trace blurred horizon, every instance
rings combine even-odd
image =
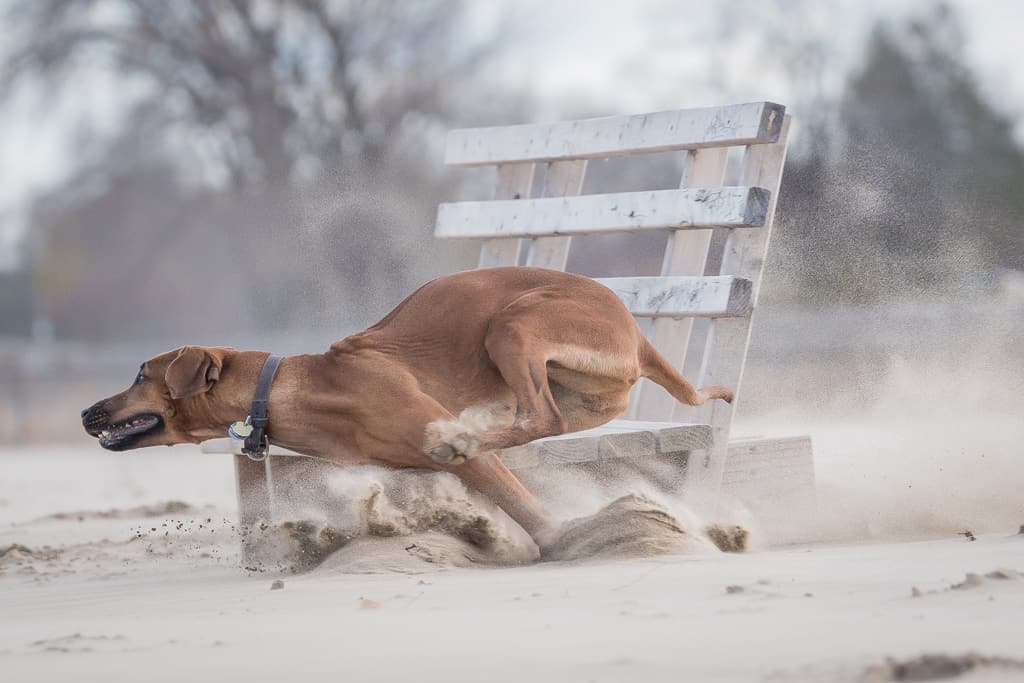
[[[612,3],[440,0],[180,0],[0,0],[0,177],[0,433],[0,442],[67,437],[69,427],[50,427],[46,413],[56,400],[76,405],[127,382],[140,357],[190,342],[271,348],[279,352],[314,351],[373,322],[424,280],[475,265],[478,245],[434,240],[431,232],[438,201],[489,197],[488,172],[443,168],[443,137],[449,129],[771,100],[785,105],[795,120],[743,394],[744,413],[810,403],[844,406],[878,397],[868,385],[910,359],[924,376],[937,367],[975,379],[1016,379],[1024,353],[1013,345],[1024,329],[1024,72],[1013,68],[1024,50],[1014,31],[1024,24],[1022,3],[921,0],[819,3],[808,0]],[[575,239],[570,269],[588,274],[623,275],[656,273],[665,236],[651,235]],[[644,159],[591,162],[584,192],[676,186],[682,155],[661,154]],[[793,378],[845,378],[844,395],[825,397],[777,387]]]

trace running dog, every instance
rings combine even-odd
[[[268,440],[279,446],[339,464],[363,464],[448,471],[493,501],[536,539],[552,524],[542,506],[493,453],[541,438],[588,429],[608,422],[626,410],[632,386],[641,376],[653,380],[682,403],[696,406],[712,399],[732,400],[732,391],[717,385],[695,390],[650,344],[623,303],[605,286],[579,275],[529,267],[503,267],[462,272],[434,280],[415,291],[376,325],[333,344],[325,353],[284,357],[269,392]],[[224,436],[229,425],[246,417],[267,352],[187,345],[143,362],[130,388],[82,411],[84,429],[108,450],[121,451],[148,446],[193,443]]]

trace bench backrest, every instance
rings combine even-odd
[[[597,278],[618,294],[636,317],[651,319],[643,325],[654,345],[681,370],[686,357],[694,317],[712,317],[696,385],[720,384],[739,389],[749,339],[751,316],[756,301],[785,157],[789,119],[782,105],[763,102],[541,124],[455,130],[448,135],[445,163],[454,166],[497,166],[497,186],[493,201],[445,203],[438,208],[436,237],[484,239],[478,266],[526,265],[565,270],[573,235],[615,232],[670,231],[659,277]],[[685,162],[679,189],[581,195],[588,159],[671,151],[685,151]],[[639,383],[631,416],[652,421],[690,421],[712,424],[716,444],[726,445],[734,407],[719,401],[689,413],[660,388]],[[704,274],[713,228],[729,230],[718,273]],[[743,147],[738,186],[724,186],[728,151]],[[540,164],[545,165],[542,186],[533,198],[534,174]]]

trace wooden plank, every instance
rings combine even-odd
[[[615,420],[603,426],[580,432],[541,439],[519,447],[503,451],[500,456],[507,466],[514,470],[543,466],[572,464],[618,458],[677,454],[681,452],[710,448],[712,433],[709,425],[619,420]]]
[[[661,276],[702,276],[704,272],[712,234],[712,230],[693,230],[689,231],[673,231],[669,236],[661,270]],[[687,355],[693,324],[692,318],[677,319],[660,318],[653,321],[647,334],[650,341],[674,367],[682,371]],[[724,180],[729,148],[722,147],[688,151],[679,187],[711,187],[721,185]],[[630,416],[651,420],[671,420],[676,404],[675,399],[661,388],[643,377],[635,388],[630,411]]]
[[[587,162],[583,160],[554,162],[548,164],[543,184],[542,197],[576,196],[581,192],[585,175]],[[567,263],[571,240],[569,236],[536,237],[531,243],[526,265],[564,271]]]
[[[783,438],[740,440],[730,442],[721,487],[722,492],[741,501],[767,525],[786,529],[785,521],[791,520],[794,511],[813,511],[816,501],[815,477],[812,445],[809,436]],[[784,534],[773,541],[800,541],[799,533],[790,538]]]
[[[635,317],[675,317],[692,316],[723,317],[748,315],[751,309],[751,282],[742,278],[727,277],[634,277],[600,278],[596,280],[616,293]]]
[[[538,466],[547,463],[583,462],[618,457],[628,457],[675,453],[682,451],[706,449],[712,445],[712,431],[710,425],[625,420],[619,419],[589,430],[541,439],[519,447],[502,451],[501,457],[512,469]],[[241,442],[223,438],[204,441],[200,446],[202,452],[212,454],[240,454]],[[270,450],[272,467],[280,467],[288,456],[307,461],[309,457],[271,444]],[[242,456],[235,455],[246,459],[246,466],[253,462]],[[269,496],[266,508],[270,508]]]
[[[502,452],[500,457],[512,469],[523,469],[547,465],[583,462],[628,457],[669,456],[712,448],[712,430],[710,426],[619,419],[592,430],[549,438]],[[729,442],[727,464],[721,484],[731,489],[762,489],[776,482],[784,482],[791,487],[814,487],[814,468],[812,446],[809,436],[796,437],[739,439]],[[258,487],[250,490],[240,511],[242,524],[250,525],[262,519],[270,519],[271,498]],[[267,464],[254,462],[243,456],[235,457],[246,481],[264,482],[263,470]],[[229,439],[215,439],[201,443],[203,453],[233,453],[239,450],[240,442]],[[272,445],[270,462],[273,469],[291,465],[282,456],[297,455],[295,466],[307,467],[310,459]],[[251,472],[258,472],[260,476],[252,477]]]
[[[262,520],[269,521],[271,517],[271,493],[267,475],[267,461],[257,462],[250,459],[244,455],[234,455],[236,487],[238,505],[239,523],[240,527],[249,527]],[[231,439],[216,439],[217,442],[232,441]],[[230,450],[214,452],[234,452]]]
[[[495,200],[515,200],[528,198],[532,190],[535,163],[520,163],[518,164],[505,164],[498,167]],[[522,240],[515,238],[503,238],[501,239],[489,239],[483,244],[478,264],[480,268],[518,265]]]
[[[721,187],[704,189],[682,189],[590,195],[576,197],[505,201],[444,203],[439,206],[435,236],[442,238],[532,237],[671,229],[685,229],[719,227],[758,227],[764,224],[770,197],[767,191],[757,187]]]
[[[815,480],[813,468],[800,465],[774,464],[766,462],[758,466],[752,466],[736,471],[727,471],[723,473],[722,485],[734,488],[745,487],[765,489],[775,485],[780,485],[784,484],[792,488],[800,486],[812,486]]]
[[[539,450],[541,463],[547,465],[587,462],[601,459],[603,453],[608,457],[625,454],[635,455],[641,457],[654,455],[656,447],[656,437],[650,431],[633,431],[617,433],[592,433],[585,431],[568,438],[540,440],[533,442],[532,447]]]
[[[671,423],[682,428],[670,427],[662,428],[656,431],[659,438],[658,450],[659,454],[668,454],[709,449],[713,444],[713,433],[709,425],[679,425],[679,423]]]
[[[765,492],[774,487],[784,486],[791,489],[814,486],[815,480],[813,470],[802,467],[788,467],[766,463],[759,467],[751,467],[741,471],[733,472],[726,471],[723,475],[721,483],[723,489],[760,491]]]
[[[743,447],[736,444],[730,444],[730,457],[722,477],[735,481],[758,478],[769,471],[779,473],[780,476],[795,476],[803,480],[814,480],[813,458],[809,441],[803,440],[775,450],[767,457],[748,457],[743,451]],[[736,455],[736,463],[731,462]]]
[[[454,130],[449,133],[446,148],[445,163],[454,166],[471,166],[530,161],[556,161],[574,159],[606,158],[620,155],[723,146],[733,146],[776,142],[786,107],[768,102],[755,102],[718,107],[668,111],[632,116],[615,116],[549,123]]]
[[[214,454],[229,454],[242,455],[242,442],[240,441],[228,438],[219,438],[203,441],[200,445],[200,450],[203,453]],[[269,450],[270,456],[283,456],[308,457],[290,450],[271,444]]]
[[[790,117],[786,117],[778,141],[772,145],[748,146],[744,156],[741,183],[759,182],[772,189],[765,226],[760,230],[733,230],[727,239],[719,275],[731,275],[749,279],[752,284],[751,303],[755,305],[770,237],[777,195],[785,159]],[[697,385],[702,386],[718,384],[733,388],[738,394],[749,344],[751,317],[712,319]],[[737,400],[730,404],[715,400],[694,411],[676,410],[675,417],[712,424],[716,446],[708,450],[699,463],[690,465],[688,479],[693,485],[712,490],[719,490],[726,459],[728,437]]]
[[[798,436],[782,437],[747,436],[734,437],[730,441],[730,448],[744,449],[744,453],[752,457],[762,455],[767,456],[777,452],[789,452],[795,447],[810,444],[810,437],[803,435]]]
[[[502,452],[501,457],[512,468],[532,467],[547,463],[551,464],[592,461],[607,457],[640,456],[710,447],[712,431],[709,425],[622,420],[614,420],[606,424],[589,430],[545,438]],[[211,454],[240,453],[242,442],[225,438],[204,441],[200,446],[202,452]],[[285,456],[307,459],[308,457],[271,444],[269,452],[276,468]]]

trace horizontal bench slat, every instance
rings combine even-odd
[[[761,227],[765,221],[770,193],[760,187],[721,187],[707,189],[693,188],[577,196],[573,197],[446,203],[439,205],[435,235],[440,238],[538,237],[542,236],[624,232],[664,229],[686,229],[720,227]]]
[[[446,164],[454,166],[470,166],[537,161],[602,158],[629,154],[777,142],[786,107],[771,102],[755,102],[719,107],[666,111],[641,115],[604,117],[561,122],[454,130],[449,133],[446,148]]]
[[[628,457],[647,457],[709,448],[712,444],[712,431],[710,425],[619,420],[614,420],[603,426],[575,433],[540,439],[525,445],[503,451],[500,457],[509,468],[515,470],[543,466],[588,462]]]
[[[200,443],[200,452],[208,454],[228,454],[241,455],[243,443],[244,442],[227,437],[206,440]],[[268,450],[269,455],[275,456],[311,457],[271,444]]]
[[[612,458],[649,456],[709,448],[712,444],[712,431],[710,425],[615,420],[591,430],[542,439],[502,452],[501,458],[512,470],[544,465],[586,462]],[[204,441],[200,446],[203,453],[241,453],[241,441],[223,438]],[[269,452],[272,456],[302,456],[292,451],[271,445]]]
[[[792,513],[793,505],[813,505],[815,494],[815,470],[811,439],[805,435],[800,437],[735,439],[730,441],[721,486],[729,495],[737,497],[758,514],[771,513],[784,516]]]
[[[637,277],[597,278],[598,282],[613,290],[634,315],[640,317],[729,317],[750,315],[752,284],[747,279],[730,276],[698,277],[662,276],[658,277]]]

